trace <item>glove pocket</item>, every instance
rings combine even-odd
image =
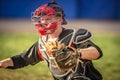
[[[74,67],[75,67],[76,63],[77,65],[77,60],[73,55],[69,54],[64,56],[62,55],[64,57],[59,58],[61,57],[56,57],[56,59],[55,59],[58,66],[61,70],[68,70]]]

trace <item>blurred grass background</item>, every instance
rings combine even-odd
[[[120,64],[119,60],[120,54],[120,50],[119,52],[120,46],[120,35],[116,35],[102,34],[94,34],[94,38],[93,36],[92,41],[99,45],[102,50],[103,50],[103,54],[104,54],[102,58],[98,60],[94,60],[95,67],[100,71],[104,78],[103,80],[120,80],[120,75],[119,77],[120,71],[120,67],[119,69]],[[23,51],[33,44],[34,42],[38,40],[38,34],[32,33],[13,34],[12,32],[11,34],[5,33],[1,33],[0,36],[0,60],[1,60],[8,57],[18,54],[22,51]],[[36,66],[31,66],[31,65],[24,68],[18,69],[16,70],[0,69],[0,80],[52,80],[52,77],[47,67],[44,62],[41,62],[35,65]]]

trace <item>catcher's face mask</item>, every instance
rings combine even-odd
[[[31,17],[33,22],[34,22],[36,27],[41,35],[44,35],[49,34],[54,32],[57,27],[57,20],[56,22],[55,17],[62,17],[63,18],[63,22],[66,23],[65,19],[64,21],[63,13],[61,12],[64,12],[60,10],[62,9],[55,4],[49,3],[51,4],[46,4],[41,6],[35,10],[36,11],[32,13],[32,17]]]

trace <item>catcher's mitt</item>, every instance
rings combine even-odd
[[[76,49],[72,48],[73,47],[66,46],[62,44],[55,42],[49,42],[46,44],[46,48],[49,54],[50,54],[54,57],[56,65],[58,66],[58,69],[63,70],[68,70],[73,68],[74,66],[75,68],[75,64],[76,65],[79,58],[79,55]]]

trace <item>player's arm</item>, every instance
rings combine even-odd
[[[3,68],[14,69],[21,68],[30,64],[32,65],[37,63],[42,59],[39,58],[38,51],[38,43],[36,43],[32,45],[29,49],[25,51],[21,54],[19,55],[13,56],[10,58],[5,59],[0,61],[0,67]]]
[[[83,59],[90,60],[94,60],[102,57],[103,54],[101,49],[91,41],[89,40],[83,43],[78,44],[76,45],[78,49],[78,53],[79,51],[81,53],[80,58]]]
[[[87,48],[81,49],[80,48],[81,55],[81,59],[93,60],[96,59],[100,58],[102,54],[102,52],[97,50],[95,47],[92,46]]]
[[[81,54],[80,56],[82,60],[83,59],[92,60],[100,58],[102,56],[102,52],[100,48],[91,41],[90,40],[90,39],[92,35],[88,30],[83,29],[79,29],[75,36],[73,43],[75,44],[75,46]]]

